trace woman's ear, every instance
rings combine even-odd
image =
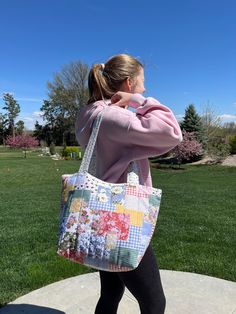
[[[129,93],[132,92],[133,87],[133,83],[131,78],[129,77],[127,77],[127,79],[125,81],[126,88]]]
[[[132,92],[132,90],[133,86],[132,81],[130,77],[126,78],[122,83],[121,86],[120,91],[128,92],[128,93]]]
[[[131,92],[132,90],[132,81],[130,77],[129,76],[126,80],[126,83],[128,91]]]

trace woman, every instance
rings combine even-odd
[[[140,184],[152,186],[148,157],[161,155],[169,151],[181,142],[182,136],[180,128],[171,110],[151,97],[145,98],[141,95],[145,92],[143,66],[137,59],[125,54],[121,54],[112,57],[104,64],[95,64],[90,71],[88,81],[90,98],[87,105],[80,110],[76,123],[76,136],[80,145],[87,146],[93,123],[97,115],[106,106],[110,106],[104,113],[97,140],[96,155],[96,177],[108,182],[117,183],[126,182],[128,167],[131,161],[136,160],[139,170]],[[95,314],[115,314],[126,286],[137,300],[142,314],[160,314],[165,312],[165,297],[162,286],[157,262],[150,244],[138,267],[134,270],[126,272],[114,272],[99,271],[101,284],[101,295],[96,307]]]

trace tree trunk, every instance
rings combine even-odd
[[[65,141],[66,135],[66,131],[63,131],[63,134],[62,138],[63,142],[62,145],[65,146],[66,146],[66,139]]]
[[[12,128],[12,133],[14,140],[15,138],[15,128],[13,123]]]

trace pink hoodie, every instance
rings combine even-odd
[[[171,110],[167,107],[161,104],[155,99],[151,97],[145,98],[139,94],[134,94],[129,105],[136,109],[136,114],[126,109],[116,106],[109,106],[109,109],[104,113],[97,139],[97,160],[96,164],[97,172],[97,177],[107,182],[118,183],[127,182],[127,169],[131,161],[136,160],[138,164],[140,173],[140,184],[152,186],[148,157],[152,157],[164,154],[172,149],[182,141],[182,134],[178,123]],[[78,114],[75,127],[76,137],[80,145],[84,147],[87,145],[94,120],[99,112],[106,106],[110,104],[110,100],[103,101],[101,100],[82,107]]]

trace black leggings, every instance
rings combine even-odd
[[[126,286],[137,300],[142,314],[162,314],[164,313],[166,301],[162,286],[156,258],[150,245],[149,245],[142,260],[137,268],[131,271],[125,272],[115,272],[99,271],[101,284],[101,295],[95,310],[95,314],[116,314],[119,304],[124,292]]]

